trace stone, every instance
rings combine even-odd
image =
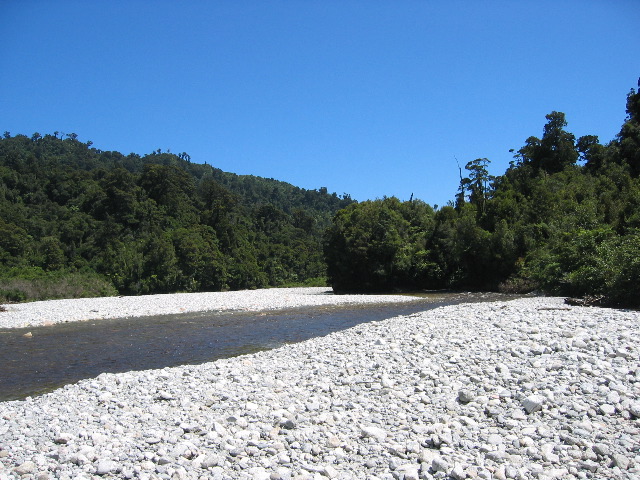
[[[73,439],[73,435],[72,435],[68,433],[61,433],[55,437],[54,442],[54,443],[59,444],[67,444]]]
[[[96,470],[96,474],[101,476],[119,472],[121,469],[118,463],[114,461],[107,459],[101,459],[97,461]]]
[[[433,459],[431,466],[431,469],[435,472],[448,472],[450,467],[448,462],[443,458],[439,456],[439,457]]]
[[[269,472],[268,472],[262,467],[253,467],[248,469],[248,472],[251,476],[252,480],[270,480],[271,476]]]
[[[213,454],[205,457],[200,464],[202,468],[207,469],[220,465],[220,457],[217,455]]]
[[[629,467],[631,462],[630,461],[625,455],[618,453],[616,453],[612,455],[612,465],[621,469],[622,470],[627,470]]]
[[[402,478],[405,480],[419,480],[419,465],[411,464],[403,464],[394,469],[394,475],[397,478]]]
[[[554,453],[555,445],[549,443],[543,444],[540,448],[541,453],[544,461],[552,463],[559,463],[560,459],[558,454]]]
[[[379,441],[384,441],[387,436],[387,432],[383,429],[378,427],[372,426],[361,426],[361,436],[365,438],[373,438]]]
[[[610,453],[610,449],[609,445],[602,443],[597,443],[592,446],[592,450],[598,455],[604,457],[608,456]]]
[[[288,430],[292,430],[296,428],[296,424],[294,420],[290,419],[283,419],[279,424],[280,427]]]
[[[506,471],[506,467],[503,465],[499,465],[495,470],[492,477],[488,477],[488,478],[492,478],[496,480],[507,480]]]
[[[336,436],[332,435],[328,437],[327,442],[327,446],[330,448],[336,448],[340,447],[341,443],[340,439]]]
[[[620,395],[617,391],[613,390],[608,393],[606,398],[607,402],[607,403],[615,405],[615,404],[619,403],[621,399]]]
[[[516,467],[512,465],[506,465],[504,469],[505,477],[508,479],[515,479],[518,477],[519,473]]]
[[[607,416],[616,414],[615,413],[615,406],[610,404],[604,403],[599,405],[599,410],[603,415],[607,415]]]
[[[17,467],[16,467],[12,470],[17,474],[21,476],[27,475],[31,474],[35,472],[37,467],[35,463],[31,461],[25,461]]]
[[[522,400],[522,405],[525,410],[527,414],[530,414],[541,410],[543,405],[546,399],[540,395],[531,395]]]
[[[336,478],[339,476],[339,472],[332,466],[330,465],[326,465],[324,466],[323,466],[320,472],[323,476],[325,476],[329,478]]]
[[[488,480],[633,478],[640,472],[637,442],[640,413],[640,368],[634,358],[614,355],[624,344],[638,352],[640,312],[584,308],[557,313],[558,298],[526,298],[507,302],[461,304],[367,324],[281,348],[208,363],[155,370],[99,375],[44,395],[17,402],[0,402],[0,480],[35,479],[42,473],[53,479],[132,478],[143,480],[237,479],[302,480],[365,478],[384,480]],[[583,338],[587,349],[570,348],[569,338]],[[599,408],[608,403],[615,411],[607,416]],[[161,401],[160,391],[170,393],[171,401]],[[115,468],[102,468],[110,460]],[[534,343],[539,355],[530,353]],[[417,334],[427,341],[415,342]],[[249,290],[236,295],[252,296]]]
[[[472,402],[475,398],[475,394],[472,390],[466,389],[461,389],[458,393],[458,401],[463,404],[466,404]]]
[[[562,467],[558,468],[552,468],[545,470],[544,476],[545,475],[550,479],[563,479],[567,478],[568,470],[567,468]],[[538,478],[542,478],[540,475]]]
[[[69,458],[68,456],[68,461],[74,464],[79,466],[84,465],[90,463],[90,460],[84,455],[80,453],[75,453],[77,454],[72,454]]]
[[[173,400],[174,398],[172,394],[166,391],[162,390],[163,391],[158,392],[158,399],[161,400],[166,401]]]
[[[449,474],[452,479],[457,480],[462,480],[466,479],[467,475],[464,469],[460,464],[456,464]]]
[[[434,459],[439,458],[441,456],[439,452],[435,450],[429,449],[423,449],[420,454],[417,460],[421,463],[425,463],[429,465],[431,465]]]

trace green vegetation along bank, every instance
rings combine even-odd
[[[566,129],[565,114],[555,111],[547,115],[542,137],[529,137],[522,148],[514,152],[514,160],[504,175],[495,177],[488,173],[489,160],[483,157],[466,163],[467,178],[462,178],[455,202],[436,211],[422,201],[399,202],[395,197],[349,205],[337,213],[326,235],[324,248],[330,282],[336,291],[385,291],[397,289],[427,289],[444,288],[525,292],[536,290],[558,295],[586,297],[593,303],[640,308],[640,94],[632,89],[627,98],[627,116],[616,139],[602,145],[596,136],[588,135],[577,138]]]
[[[99,150],[78,140],[77,134],[15,135],[6,132],[0,142],[0,302],[103,295],[233,290],[292,285],[326,285],[326,268],[322,253],[322,236],[335,212],[353,202],[348,195],[329,194],[325,188],[305,190],[277,180],[227,173],[207,165],[192,163],[186,153],[176,155],[159,151],[144,156]]]
[[[6,132],[0,140],[0,302],[72,297],[228,290],[297,285],[317,286],[331,284],[336,292],[362,292],[445,288],[521,292],[538,291],[565,296],[586,297],[593,303],[640,308],[640,94],[632,89],[627,96],[627,116],[616,138],[604,145],[593,134],[577,138],[568,131],[564,113],[554,111],[547,115],[542,137],[528,137],[503,176],[490,175],[486,157],[467,162],[454,202],[437,210],[419,199],[404,203],[392,197],[356,203],[347,195],[329,194],[325,188],[307,190],[271,179],[227,173],[206,164],[192,163],[188,155],[157,151],[144,156],[99,150],[78,140],[77,134],[15,135]]]

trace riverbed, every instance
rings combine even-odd
[[[342,479],[516,479],[521,480],[636,479],[640,477],[640,312],[567,306],[557,298],[528,298],[510,301],[452,305],[357,326],[279,348],[203,364],[99,375],[23,401],[0,402],[0,479],[156,479],[273,480],[337,478]]]
[[[47,326],[0,329],[0,401],[15,400],[43,393],[76,381],[97,376],[103,373],[114,373],[203,363],[269,349],[346,329],[362,323],[377,321],[401,315],[410,315],[440,306],[468,302],[476,302],[509,297],[492,294],[454,293],[439,292],[427,294],[404,301],[369,302],[316,305],[258,312],[248,312],[241,309],[126,318],[92,320],[80,322],[63,322]]]

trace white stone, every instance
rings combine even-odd
[[[432,462],[431,467],[434,472],[447,472],[449,469],[449,465],[447,461],[441,457],[436,457],[438,458],[434,458]]]
[[[610,404],[604,403],[598,406],[600,411],[603,415],[611,415],[615,414],[615,406]]]
[[[373,438],[379,441],[384,441],[387,436],[387,432],[383,429],[378,427],[372,426],[361,426],[361,437],[368,437]]]
[[[121,470],[119,464],[114,461],[107,459],[102,459],[97,462],[96,469],[96,473],[99,475],[106,475],[117,472]]]
[[[31,461],[26,461],[13,469],[14,472],[21,476],[26,475],[33,473],[36,469],[37,468],[35,463]]]
[[[406,480],[419,480],[419,465],[411,464],[404,464],[397,467],[393,472],[400,475]]]
[[[546,399],[540,395],[531,395],[522,400],[522,405],[527,413],[530,414],[535,412],[541,410],[543,405]]]

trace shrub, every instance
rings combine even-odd
[[[93,272],[72,272],[60,271],[46,272],[38,268],[30,268],[26,269],[14,269],[4,272],[0,277],[0,302],[18,302],[68,298],[79,298],[109,296],[117,295],[117,291],[111,283],[103,277]]]

